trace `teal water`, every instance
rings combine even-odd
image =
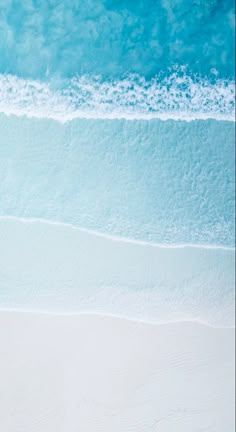
[[[7,0],[0,3],[0,111],[10,113],[56,118],[62,121],[77,117],[146,117],[161,116],[165,118],[213,118],[234,119],[234,1],[230,0],[222,2],[215,0],[208,1],[164,0],[132,1],[90,0],[85,2],[81,0],[59,2],[58,0],[42,2],[31,0],[21,2]]]
[[[3,0],[0,6],[0,308],[57,311],[94,311],[153,321],[196,319],[215,325],[233,325],[235,218],[235,175],[234,152],[235,130],[234,1],[172,0],[125,1],[105,0],[73,1]]]
[[[95,0],[84,1],[80,0],[49,1],[27,0],[20,2],[13,0],[3,0],[0,5],[0,73],[44,80],[48,77],[71,77],[77,74],[101,75],[105,78],[116,77],[120,78],[123,74],[134,73],[149,78],[160,72],[166,74],[169,67],[186,65],[192,73],[214,77],[214,73],[223,79],[234,78],[234,0],[217,1],[191,0],[141,0],[137,1]]]

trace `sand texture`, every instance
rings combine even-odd
[[[197,323],[174,323],[162,325],[154,325],[106,316],[92,315],[57,315],[11,312],[0,312],[0,431],[5,432],[149,432],[234,432],[234,330],[208,327]]]

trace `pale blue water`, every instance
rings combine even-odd
[[[0,217],[57,222],[99,233],[139,242],[154,243],[162,247],[191,246],[188,254],[178,254],[163,261],[166,267],[163,274],[159,253],[150,254],[150,266],[141,267],[141,257],[128,259],[118,273],[108,271],[109,266],[103,267],[102,260],[114,267],[119,260],[112,243],[107,250],[92,258],[95,241],[83,242],[84,253],[73,245],[74,253],[78,258],[71,274],[64,254],[53,253],[53,241],[48,246],[48,268],[57,269],[54,277],[40,278],[44,268],[36,263],[41,261],[42,249],[37,247],[36,234],[33,246],[28,235],[24,251],[29,262],[29,270],[24,259],[20,268],[20,249],[17,243],[18,255],[10,254],[13,245],[3,230],[0,236],[8,260],[0,260],[0,307],[50,309],[54,303],[60,309],[82,311],[84,304],[90,310],[154,320],[163,319],[197,318],[215,324],[232,323],[232,303],[234,279],[233,259],[235,210],[234,117],[234,1],[118,1],[28,1],[20,2],[7,0],[0,3]],[[94,292],[89,276],[84,277],[79,259],[100,281],[103,268],[105,287],[94,282]],[[122,240],[122,255],[129,253]],[[110,296],[115,300],[109,303],[104,300]],[[202,252],[195,256],[196,245]],[[186,276],[185,262],[190,271]],[[163,307],[168,304],[172,313]],[[181,255],[178,269],[176,263]],[[68,252],[68,260],[73,260]]]
[[[1,115],[0,119],[1,135],[0,160],[0,180],[1,188],[0,203],[1,215],[42,218],[71,224],[103,233],[158,243],[179,244],[192,243],[196,244],[234,246],[234,123],[211,120],[186,122],[153,120],[149,121],[103,120],[79,119],[63,124],[51,120],[8,117]]]

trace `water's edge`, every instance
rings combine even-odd
[[[1,309],[37,311],[68,314],[85,313],[89,312],[112,315],[138,320],[156,323],[178,321],[200,321],[216,327],[234,327],[234,283],[235,279],[234,266],[235,251],[230,249],[216,249],[188,247],[177,248],[152,246],[138,243],[118,241],[111,238],[72,228],[66,225],[35,221],[28,222],[12,219],[0,219],[0,299]]]

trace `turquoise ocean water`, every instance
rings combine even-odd
[[[0,3],[0,307],[68,312],[95,311],[154,321],[181,319],[198,319],[216,325],[233,325],[235,183],[234,143],[235,133],[234,110],[234,2],[173,0],[147,1],[45,1],[29,0],[22,2],[7,0]]]

